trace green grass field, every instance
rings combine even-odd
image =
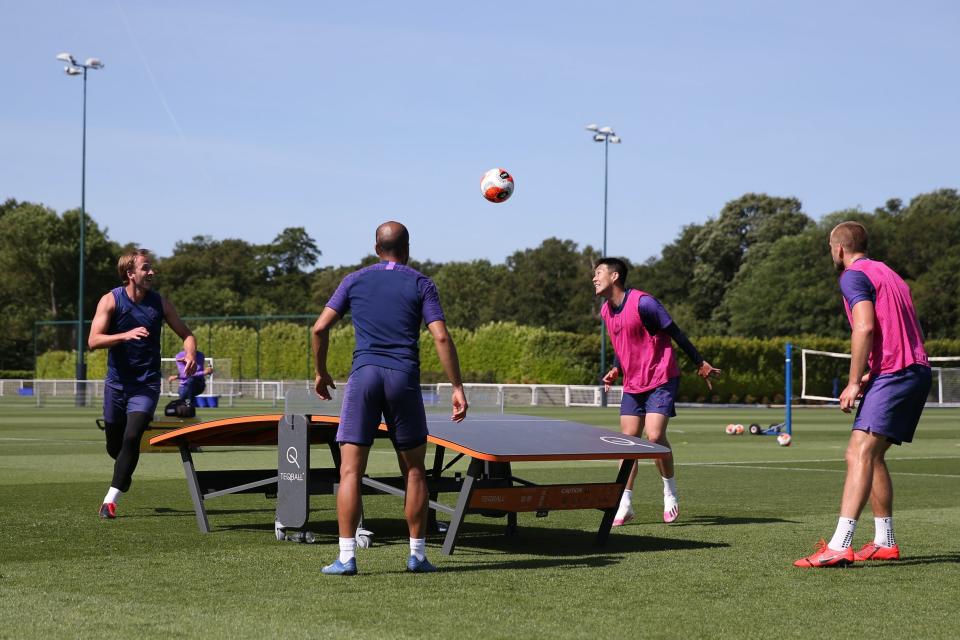
[[[322,535],[320,545],[277,543],[272,532],[274,503],[259,495],[229,496],[209,503],[213,534],[199,534],[177,454],[142,455],[132,490],[121,501],[117,521],[99,522],[95,513],[110,480],[112,465],[93,421],[100,410],[32,406],[0,403],[0,637],[287,637],[394,638],[449,637],[517,638],[704,637],[785,637],[960,638],[960,410],[927,410],[914,444],[892,449],[889,457],[896,490],[896,533],[905,558],[897,563],[865,564],[838,570],[801,570],[790,565],[835,528],[850,418],[833,409],[796,410],[793,447],[779,448],[772,437],[726,436],[722,428],[727,422],[776,422],[783,416],[777,410],[683,409],[670,426],[681,494],[681,519],[672,526],[661,523],[661,484],[651,463],[642,465],[634,501],[638,520],[615,530],[605,548],[593,547],[599,511],[553,512],[543,520],[521,513],[519,536],[504,537],[502,520],[469,515],[455,555],[441,556],[438,535],[428,540],[428,554],[442,570],[433,576],[404,574],[408,543],[397,498],[365,497],[366,525],[376,533],[373,548],[358,551],[360,577],[323,577],[318,570],[337,553],[333,497],[313,497],[312,528]],[[609,463],[525,464],[514,465],[516,474],[539,482],[608,481],[614,476]],[[200,469],[275,465],[275,450],[206,452],[197,458]],[[616,429],[616,409],[539,410],[538,412]],[[387,443],[378,443],[371,457],[371,471],[392,471],[397,462]],[[873,537],[872,514],[866,507],[855,542],[856,547]],[[241,410],[205,410],[204,417],[227,417]]]

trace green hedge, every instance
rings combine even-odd
[[[471,331],[452,328],[466,382],[593,384],[599,369],[598,336],[551,331],[508,323],[492,323]],[[795,344],[794,395],[800,395],[800,348],[845,352],[849,351],[849,340],[807,336],[784,338],[701,337],[693,340],[703,357],[724,371],[711,392],[693,372],[693,364],[680,352],[682,376],[679,396],[682,401],[721,402],[782,402],[784,389],[784,348],[787,340]],[[302,379],[312,376],[313,366],[309,352],[309,325],[275,321],[261,326],[259,347],[261,379]],[[215,323],[193,327],[200,349],[214,357],[232,359],[232,378],[250,380],[257,376],[257,332],[254,326]],[[332,330],[327,364],[335,378],[343,380],[349,371],[354,344],[353,327],[345,322]],[[76,356],[70,351],[50,351],[37,358],[38,378],[73,378]],[[422,382],[446,381],[429,332],[421,333]],[[928,340],[926,349],[931,356],[960,354],[960,339]],[[102,350],[87,354],[89,378],[99,378],[105,375],[106,352]],[[165,329],[162,339],[164,357],[171,357],[182,347],[178,336]],[[825,377],[819,384],[830,384]]]
[[[35,373],[31,370],[1,369],[0,370],[0,379],[28,379],[33,378],[34,374]]]

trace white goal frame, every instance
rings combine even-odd
[[[806,400],[814,400],[828,402],[839,402],[839,398],[816,395],[812,393],[807,394],[807,355],[818,355],[849,360],[853,358],[851,354],[808,349],[801,349],[801,391],[800,398]],[[928,400],[927,405],[934,404],[940,406],[960,406],[960,403],[944,401],[943,377],[941,373],[944,368],[935,366],[939,362],[945,363],[950,362],[960,362],[960,356],[938,356],[929,358],[934,375],[934,389],[930,390],[936,392],[936,401]]]

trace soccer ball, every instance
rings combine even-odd
[[[781,446],[790,446],[792,439],[790,434],[786,433],[780,433],[777,437],[777,443]]]
[[[498,203],[503,202],[510,198],[514,190],[514,179],[507,171],[501,168],[493,168],[486,172],[481,179],[481,191],[485,199],[491,202]]]
[[[738,423],[734,425],[734,430],[736,435],[740,435],[743,434],[744,430],[744,426],[743,425]]]
[[[733,424],[727,424],[725,428],[725,433],[728,435],[735,435],[736,431],[735,425]]]

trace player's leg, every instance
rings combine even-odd
[[[623,434],[639,438],[643,427],[643,413],[638,413],[643,406],[636,401],[635,394],[624,393],[621,402],[620,428]],[[633,460],[623,460],[620,464],[631,464],[631,470],[617,512],[614,517],[613,526],[621,526],[633,520],[635,515],[632,505],[632,496],[637,470],[637,463]]]
[[[435,567],[426,559],[426,540],[429,492],[426,478],[425,459],[427,439],[427,424],[418,377],[410,373],[394,370],[384,370],[386,400],[384,411],[384,417],[397,453],[400,469],[405,478],[406,493],[404,503],[404,509],[409,531],[410,554],[407,563],[407,570],[416,573],[436,571]]]
[[[814,553],[795,562],[793,566],[804,567],[838,567],[847,566],[856,560],[852,545],[858,518],[871,493],[875,467],[883,461],[884,454],[891,444],[885,436],[855,428],[851,434],[845,456],[847,464],[847,468],[841,501],[840,514],[835,532],[829,542],[820,541]]]
[[[370,447],[345,442],[340,444],[341,463],[340,468],[340,482],[337,492],[337,511],[339,535],[341,539],[348,538],[353,540],[360,521],[362,508],[362,502],[361,485],[368,459]]]
[[[886,462],[883,458],[875,465],[869,500],[874,517],[875,527],[875,535],[873,541],[865,545],[855,553],[855,560],[859,561],[868,560],[894,560],[899,559],[900,553],[895,539],[893,527],[893,489],[892,482]]]
[[[143,385],[131,388],[115,389],[110,390],[109,407],[105,389],[105,423],[108,429],[107,440],[108,451],[114,459],[114,472],[110,487],[102,502],[99,514],[101,518],[111,519],[116,517],[116,506],[122,494],[128,491],[132,482],[132,477],[138,463],[141,438],[153,416],[159,397],[159,383],[152,385]]]
[[[679,377],[675,377],[650,392],[646,395],[644,408],[646,413],[644,421],[644,431],[648,440],[670,449],[670,444],[667,438],[667,428],[669,419],[675,415],[675,400],[679,387]],[[664,523],[673,523],[679,515],[679,502],[675,479],[675,469],[672,448],[667,456],[654,460],[663,484],[664,507],[663,514]]]
[[[121,451],[126,423],[126,407],[122,391],[105,385],[104,394],[104,405],[103,409],[106,450],[109,456],[116,461]],[[98,514],[101,519],[114,519],[116,515],[116,506],[121,494],[120,489],[111,484],[100,505]]]
[[[115,461],[112,485],[121,492],[127,492],[131,486],[133,474],[137,466],[140,455],[140,445],[143,434],[148,426],[153,414],[140,411],[132,411],[126,415],[126,426],[123,433],[121,449]]]
[[[126,426],[126,404],[122,390],[106,385],[104,389],[104,398],[103,409],[106,445],[106,450],[109,456],[115,460],[119,454],[122,445],[123,433]]]
[[[890,445],[912,441],[929,392],[931,381],[930,368],[915,365],[891,374],[878,376],[870,385],[859,408],[853,428],[867,430],[881,442],[882,451],[875,457],[872,467],[871,487],[869,498],[874,517],[875,531],[874,539],[855,553],[855,560],[894,560],[900,558],[900,551],[894,536],[893,525],[893,491],[892,482],[885,460],[885,454]]]
[[[340,449],[340,482],[337,493],[337,508],[339,539],[339,556],[334,562],[322,568],[322,573],[330,575],[353,575],[357,573],[355,556],[356,550],[356,531],[362,514],[361,483],[376,430],[379,425],[383,400],[382,381],[378,372],[379,368],[368,365],[355,370],[351,375],[345,388],[340,423],[336,436]]]
[[[673,455],[672,451],[664,458],[655,459],[655,464],[660,474],[663,485],[664,506],[663,517],[665,522],[670,523],[676,520],[679,514],[679,503],[675,480]],[[667,427],[669,420],[669,416],[663,414],[647,412],[644,422],[644,431],[647,440],[668,448],[671,446],[667,437]]]

